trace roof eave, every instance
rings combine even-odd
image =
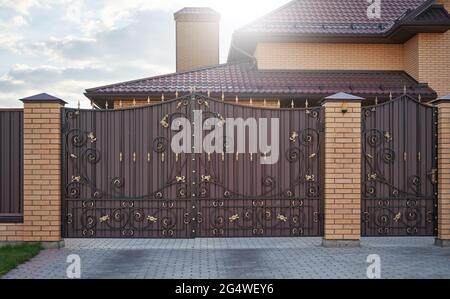
[[[237,46],[248,51],[253,52],[258,42],[320,42],[343,43],[378,43],[397,44],[406,42],[414,35],[420,33],[444,33],[450,30],[450,18],[449,21],[440,23],[403,23],[393,27],[389,31],[381,33],[351,34],[313,33],[264,33],[236,32],[233,36],[233,43]],[[232,47],[230,47],[228,58],[228,63],[239,61],[242,55]]]

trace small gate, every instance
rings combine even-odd
[[[128,109],[110,110],[85,110],[63,109],[63,233],[63,237],[120,238],[164,238],[280,236],[320,236],[322,232],[321,199],[323,195],[322,191],[321,108],[291,109],[271,109],[237,105],[193,94],[151,106]],[[171,130],[172,121],[180,117],[193,121],[193,111],[202,111],[204,123],[211,118],[219,119],[224,125],[227,118],[254,118],[258,121],[263,118],[279,118],[280,157],[277,163],[265,165],[260,163],[260,159],[265,159],[265,154],[232,154],[210,153],[174,154],[171,149],[171,140],[178,132]]]
[[[362,124],[363,128],[362,147],[362,236],[431,236],[436,234],[437,199],[437,109],[420,102],[407,95],[379,105],[362,108]]]

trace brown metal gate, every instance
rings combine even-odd
[[[322,190],[321,109],[271,109],[240,106],[194,94],[155,105],[129,109],[111,110],[85,110],[63,109],[64,132],[63,137],[63,237],[117,238],[121,237],[150,238],[234,237],[253,236],[318,236],[322,234]],[[175,155],[171,149],[171,138],[177,133],[170,129],[171,121],[181,116],[192,121],[193,110],[202,110],[203,120],[213,117],[220,119],[233,118],[280,118],[280,157],[278,163],[267,165],[260,164],[260,159],[264,159],[264,154],[238,154],[204,153]]]
[[[437,109],[429,105],[421,103],[408,95],[404,95],[396,99],[379,105],[363,108],[362,115],[363,134],[362,139],[362,236],[431,236],[436,234],[436,224],[437,208],[436,204],[437,186]]]

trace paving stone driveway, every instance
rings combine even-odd
[[[382,278],[450,278],[450,249],[435,247],[432,238],[377,238],[363,239],[361,248],[324,248],[320,246],[321,238],[240,238],[234,239],[155,240],[82,240],[72,239],[66,240],[66,248],[59,250],[55,249],[45,250],[32,260],[7,274],[2,278],[66,278],[66,259],[69,254],[78,254],[81,258],[82,278],[182,278],[216,278],[220,279],[235,278],[251,278],[255,279],[278,278],[366,278],[367,264],[366,259],[369,254],[378,254],[381,258],[381,266]]]

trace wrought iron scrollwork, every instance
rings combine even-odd
[[[405,95],[391,101],[362,109],[363,130],[362,143],[363,171],[363,186],[362,190],[363,204],[362,216],[363,226],[363,234],[385,236],[432,235],[436,232],[433,223],[427,221],[427,215],[435,215],[435,188],[427,174],[435,163],[435,114],[434,109],[415,100]],[[414,118],[414,123],[407,121],[412,111],[427,117]],[[429,159],[422,159],[421,151],[425,147],[429,153]],[[428,139],[422,134],[429,135]]]
[[[206,156],[189,154],[173,155],[170,150],[171,124],[178,117],[192,118],[192,111],[196,109],[203,111],[205,118],[217,118],[219,126],[225,126],[227,114],[226,103],[195,94],[147,107],[104,112],[95,115],[96,111],[65,110],[64,130],[65,146],[65,199],[64,207],[67,217],[67,225],[70,236],[87,237],[188,237],[197,232],[190,226],[194,223],[208,228],[208,234],[216,236],[230,236],[230,225],[240,232],[246,230],[248,235],[269,235],[279,229],[290,235],[320,235],[319,217],[321,189],[320,158],[320,109],[292,110],[289,115],[301,114],[301,123],[307,123],[306,127],[300,127],[288,117],[289,125],[283,138],[284,145],[276,170],[286,166],[290,174],[289,179],[279,179],[277,170],[272,172],[268,166],[255,181],[252,191],[244,191],[221,173],[217,163],[234,163],[236,171],[243,163],[247,163],[249,155],[240,155],[238,159],[219,153]],[[103,115],[112,115],[116,114],[120,131],[112,133],[102,120]],[[256,159],[264,159],[265,154],[250,155],[252,163],[256,166]],[[142,128],[137,119],[145,118],[149,127]],[[145,175],[150,186],[143,185],[139,177]],[[138,138],[129,138],[130,134],[144,134]],[[141,115],[140,110],[146,109],[152,113]],[[208,208],[202,210],[202,202],[208,202]],[[226,153],[228,141],[225,135],[224,149]]]

